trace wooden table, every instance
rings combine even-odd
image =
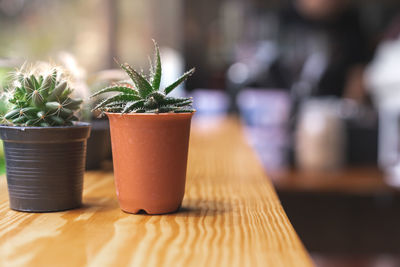
[[[250,149],[245,143],[236,120],[226,120],[217,128],[205,131],[193,126],[190,148],[187,189],[181,212],[162,216],[134,215],[124,213],[119,209],[114,188],[112,172],[88,172],[85,177],[84,208],[63,212],[36,214],[23,213],[9,210],[5,179],[1,179],[0,186],[0,266],[208,266],[313,266],[312,262],[287,217],[271,184],[264,174],[263,170]]]
[[[348,167],[341,170],[331,171],[312,171],[290,170],[284,170],[269,172],[270,178],[277,190],[277,191],[292,192],[305,192],[328,193],[335,193],[357,195],[373,195],[385,193],[399,193],[399,189],[389,185],[385,182],[384,173],[375,166],[362,166],[358,167]]]
[[[330,260],[341,260],[329,266],[371,266],[380,259],[381,255],[386,255],[389,266],[400,266],[400,260],[397,256],[400,252],[399,242],[400,232],[398,225],[400,225],[400,190],[386,183],[385,174],[376,167],[372,166],[356,166],[334,171],[315,171],[291,170],[268,173],[278,193],[290,219],[307,248],[312,251],[318,264],[318,253],[324,256],[328,255]],[[397,261],[391,262],[393,256]]]

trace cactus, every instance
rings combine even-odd
[[[7,96],[6,99],[11,105],[8,111],[4,116],[4,123],[15,126],[37,126],[41,127],[58,126],[69,126],[78,119],[74,114],[80,107],[82,100],[78,99],[74,99],[70,96],[73,91],[67,79],[59,67],[53,67],[48,71],[38,71],[33,68],[34,74],[30,71],[22,69],[13,74],[9,87],[5,94]]]
[[[105,99],[95,106],[93,110],[99,110],[103,112],[122,113],[170,113],[168,112],[179,113],[194,112],[192,105],[192,98],[181,98],[171,97],[167,95],[195,72],[194,68],[185,73],[172,84],[161,90],[160,85],[162,70],[159,48],[156,42],[153,39],[155,50],[154,63],[150,62],[150,74],[147,78],[143,73],[135,71],[128,63],[120,64],[117,62],[120,66],[128,75],[131,81],[126,81],[114,84],[99,91],[91,96],[94,97],[104,93],[113,92],[118,93]]]

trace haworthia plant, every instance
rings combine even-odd
[[[193,68],[185,73],[173,83],[162,90],[160,86],[162,71],[161,59],[158,44],[153,39],[155,50],[154,62],[150,62],[150,73],[148,77],[132,68],[128,63],[119,64],[122,69],[127,73],[131,81],[128,82],[124,81],[105,88],[92,95],[94,97],[104,93],[115,92],[116,94],[105,99],[95,106],[93,110],[99,110],[104,112],[121,113],[170,113],[168,112],[179,113],[194,112],[192,105],[192,98],[184,98],[171,97],[167,95],[194,73],[195,69]]]
[[[82,100],[78,99],[74,99],[70,96],[73,90],[69,85],[69,82],[61,72],[60,68],[55,67],[45,73],[31,74],[27,70],[26,73],[22,70],[12,76],[9,87],[5,94],[7,95],[7,100],[10,104],[10,108],[4,116],[4,120],[6,124],[18,126],[39,126],[43,127],[54,126],[69,126],[78,119],[74,114],[80,107]]]

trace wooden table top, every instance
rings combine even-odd
[[[389,185],[385,182],[384,173],[375,166],[362,166],[360,167],[348,167],[340,170],[332,171],[312,171],[290,170],[284,170],[272,172],[269,172],[269,176],[278,191],[293,192],[335,193],[357,195],[394,194],[399,194],[399,189]]]
[[[84,208],[62,212],[34,214],[13,211],[8,208],[8,199],[5,178],[0,179],[0,266],[163,266],[312,266],[313,264],[287,217],[273,188],[251,150],[245,143],[239,126],[236,120],[227,120],[214,130],[204,131],[194,125],[191,135],[186,193],[181,211],[173,214],[158,216],[126,214],[119,209],[114,188],[112,172],[88,172],[85,177]]]

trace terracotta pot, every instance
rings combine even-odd
[[[183,199],[185,187],[190,124],[193,113],[176,114],[172,113],[156,114],[119,114],[107,113],[110,123],[115,182],[119,203],[122,210],[129,213],[137,213],[142,210],[149,214],[160,214],[173,212],[179,209]]]
[[[80,207],[82,202],[83,177],[85,169],[86,141],[90,133],[90,125],[87,123],[77,123],[76,125],[63,127],[17,127],[0,125],[0,136],[4,143],[7,174],[7,180],[10,204],[10,208],[14,210],[30,212],[44,212],[65,210]]]

